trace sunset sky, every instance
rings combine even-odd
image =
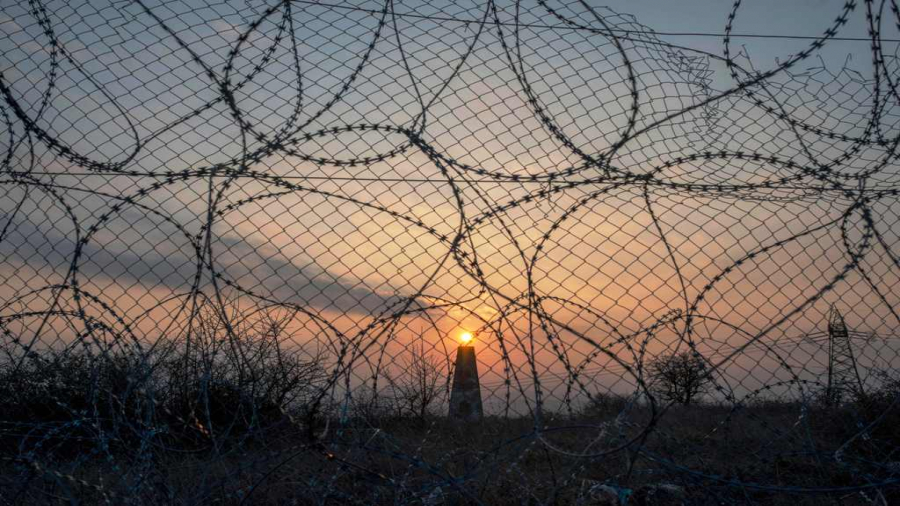
[[[630,31],[620,50],[608,37],[566,25],[535,2],[497,2],[500,28],[483,2],[395,2],[393,14],[376,1],[300,2],[267,12],[263,1],[219,3],[176,2],[125,3],[51,2],[40,24],[24,4],[0,7],[0,71],[8,92],[0,151],[4,160],[0,204],[0,317],[56,307],[75,312],[74,292],[53,285],[74,283],[97,300],[82,301],[88,314],[120,327],[106,307],[113,308],[141,339],[152,340],[182,327],[192,286],[209,295],[216,290],[243,308],[286,304],[316,315],[365,351],[355,375],[365,378],[378,350],[395,358],[420,334],[438,354],[451,356],[461,331],[474,332],[485,385],[500,385],[508,376],[503,362],[528,377],[532,358],[539,374],[565,376],[561,352],[608,389],[631,382],[615,359],[594,353],[600,346],[624,364],[636,365],[640,339],[651,355],[661,354],[685,335],[684,314],[694,314],[690,335],[702,353],[721,358],[751,339],[775,343],[822,330],[829,305],[839,302],[851,327],[889,337],[897,329],[900,210],[893,195],[869,204],[883,242],[870,247],[857,268],[818,298],[866,240],[864,216],[848,195],[807,174],[774,188],[733,191],[715,187],[777,181],[836,160],[844,190],[859,190],[858,176],[890,155],[884,146],[839,139],[796,127],[797,123],[855,138],[864,135],[874,100],[872,54],[867,41],[833,41],[809,58],[755,87],[693,107],[736,86],[723,61],[723,37],[652,35],[644,31],[723,34],[732,3],[709,0],[614,2],[596,11],[608,28]],[[821,36],[841,13],[843,2],[765,0],[738,9],[734,34]],[[747,76],[778,67],[813,41],[734,37],[730,51]],[[748,391],[780,376],[777,353],[749,351],[722,365],[723,374]],[[343,340],[300,314],[291,330],[297,343]],[[823,344],[806,342],[780,351],[820,373]],[[605,28],[577,2],[547,2],[560,15],[597,30]],[[880,95],[877,136],[897,136],[897,103]],[[866,191],[896,188],[898,172],[894,160],[865,180]],[[838,36],[867,38],[865,5],[859,5]],[[689,159],[708,151],[751,152],[797,165],[733,158]],[[54,317],[39,340],[82,332]],[[884,43],[885,69],[898,76],[897,42]],[[16,333],[34,332],[41,314],[6,323]],[[882,39],[900,39],[892,12],[885,8]],[[370,327],[370,323],[400,307],[417,312]],[[638,82],[635,122],[630,83],[622,49]],[[583,160],[607,156],[612,175]],[[218,173],[167,178],[167,174],[211,169]],[[897,360],[893,347],[887,349],[869,362]],[[753,101],[776,104],[792,124]],[[392,128],[334,131],[362,123]],[[221,98],[224,82],[233,90],[234,102]],[[52,26],[58,46],[51,44],[42,25]],[[792,238],[747,260],[747,254]],[[416,131],[416,145],[397,128]],[[806,308],[770,329],[797,306]],[[20,114],[35,123],[28,136]],[[746,374],[754,364],[768,374]],[[284,149],[265,149],[274,138]]]

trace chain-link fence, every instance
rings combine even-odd
[[[0,498],[4,503],[291,504],[640,504],[799,503],[886,504],[900,500],[900,406],[898,142],[900,59],[886,42],[900,27],[896,2],[850,1],[832,6],[834,22],[775,63],[752,60],[734,39],[744,6],[735,1],[713,53],[674,44],[628,15],[580,1],[391,1],[3,1],[0,11],[0,159],[0,391]],[[849,26],[863,26],[864,61],[854,70],[824,64]]]

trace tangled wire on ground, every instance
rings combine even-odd
[[[11,504],[71,502],[148,503],[680,504],[838,501],[883,505],[900,497],[900,385],[896,339],[900,261],[898,142],[900,57],[885,50],[883,34],[900,28],[900,9],[895,1],[847,0],[823,34],[767,70],[758,70],[732,40],[746,6],[736,0],[726,20],[721,55],[668,43],[631,17],[578,0],[423,2],[364,0],[348,3],[289,0],[31,1],[0,6],[0,107],[5,133],[0,143],[2,389],[0,499]],[[470,424],[446,418],[457,335],[465,330],[475,336],[485,417]],[[867,73],[826,70],[827,48],[849,26],[865,26],[871,57]]]

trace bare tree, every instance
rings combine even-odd
[[[446,380],[440,358],[426,353],[424,343],[421,339],[420,342],[412,344],[407,355],[400,362],[399,367],[400,371],[391,375],[386,375],[394,394],[396,406],[401,416],[410,416],[422,421],[429,415],[433,406],[445,395],[447,389]]]
[[[695,398],[709,389],[711,382],[711,378],[708,374],[706,362],[701,356],[689,351],[679,353],[659,356],[649,363],[648,368],[652,390],[666,400],[689,406]]]

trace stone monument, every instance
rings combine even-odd
[[[458,348],[450,399],[449,418],[464,421],[477,421],[483,417],[483,411],[475,349],[470,343],[472,339],[472,334],[464,333],[461,338],[463,343]]]

